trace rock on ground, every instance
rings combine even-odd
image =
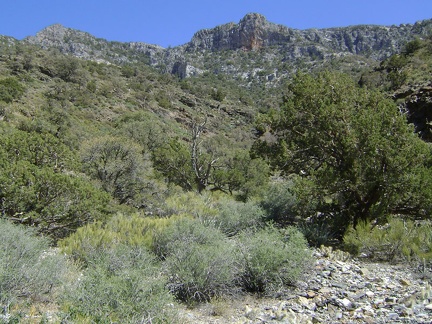
[[[432,323],[432,288],[429,281],[405,265],[393,265],[385,263],[374,263],[353,259],[324,250],[318,250],[314,253],[317,258],[313,269],[309,271],[305,280],[297,283],[296,287],[279,293],[278,298],[259,299],[252,296],[245,296],[234,301],[216,301],[191,310],[185,310],[185,321],[191,323],[231,323],[254,324],[277,323],[410,323]]]

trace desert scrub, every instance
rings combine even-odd
[[[232,295],[237,292],[237,287],[236,282],[238,278],[237,262],[233,244],[227,240],[210,244],[188,243],[184,241],[179,243],[176,248],[165,261],[166,268],[169,279],[168,287],[176,298],[188,304],[193,304],[199,302],[208,302],[211,298]]]
[[[297,230],[291,227],[287,228],[282,231],[273,226],[268,226],[255,232],[247,231],[240,233],[237,240],[240,252],[240,259],[243,264],[243,271],[241,275],[241,281],[243,286],[247,291],[264,293],[276,290],[293,283],[300,278],[301,275],[310,263],[311,258],[311,254],[307,247],[307,243],[302,234]]]
[[[259,228],[263,226],[264,222],[264,211],[255,203],[250,201],[245,203],[227,199],[220,202],[218,206],[219,212],[218,216],[215,219],[215,226],[221,230],[227,236],[231,237],[239,233],[240,231],[253,228]]]
[[[179,300],[188,304],[208,301],[214,297],[231,295],[237,290],[238,268],[237,256],[235,252],[235,245],[216,228],[204,225],[197,220],[185,219],[175,223],[155,237],[154,244],[155,251],[164,262],[164,268],[169,279],[168,287],[172,294]]]
[[[185,215],[190,216],[194,218],[199,219],[203,222],[213,219],[216,214],[218,213],[215,202],[217,198],[217,195],[213,194],[204,193],[200,195],[194,192],[184,192],[169,196],[165,201],[167,213],[170,215]]]
[[[50,243],[46,238],[38,237],[33,229],[26,227],[15,225],[5,220],[0,219],[0,304],[6,312],[11,304],[27,299],[32,300],[42,299],[49,300],[53,298],[52,293],[61,288],[62,283],[66,281],[66,275],[72,268],[64,256],[60,255],[50,248]]]
[[[96,222],[80,228],[73,234],[67,238],[59,242],[60,249],[78,261],[86,263],[91,255],[108,249],[117,244],[121,243],[132,247],[143,246],[150,248],[153,244],[153,239],[154,233],[160,232],[163,228],[167,227],[180,217],[174,216],[167,218],[155,218],[145,217],[135,214],[129,216],[121,214],[117,214],[104,223],[102,222]]]
[[[298,202],[295,196],[293,188],[294,188],[294,184],[290,181],[282,182],[277,182],[270,185],[266,193],[261,202],[261,206],[265,212],[267,219],[275,222],[280,224],[291,223],[296,220],[297,216],[296,209]]]
[[[332,246],[339,243],[338,236],[339,238],[338,231],[334,227],[331,220],[326,219],[322,220],[314,218],[302,221],[296,226],[304,236],[308,242],[310,246],[316,247],[325,246]]]
[[[83,271],[83,275],[67,292],[63,297],[64,319],[73,322],[111,323],[115,322],[130,323],[175,323],[177,316],[176,308],[172,297],[166,288],[166,279],[160,275],[160,267],[155,256],[144,247],[133,247],[121,244],[117,244],[89,256],[87,266]]]
[[[166,258],[177,250],[181,243],[190,244],[206,245],[206,244],[210,245],[226,239],[222,232],[212,226],[206,226],[198,219],[179,218],[167,227],[154,232],[152,249],[162,260]]]
[[[372,259],[387,261],[414,260],[428,260],[432,259],[432,228],[430,223],[415,224],[412,220],[390,217],[385,225],[375,225],[369,222],[360,222],[355,229],[351,226],[347,231],[344,237],[343,241],[345,249],[352,254],[357,255],[362,254]]]

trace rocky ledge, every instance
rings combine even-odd
[[[346,259],[343,254],[337,254],[325,249],[315,251],[317,261],[304,280],[300,282],[293,289],[281,292],[277,299],[257,299],[249,297],[232,303],[232,307],[227,305],[221,306],[216,303],[205,305],[200,308],[186,311],[186,318],[188,322],[201,323],[243,323],[247,324],[270,323],[423,323],[432,323],[432,290],[425,272],[415,271],[406,265],[393,265],[385,263],[372,263],[357,259]]]

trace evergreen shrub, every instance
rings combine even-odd
[[[266,214],[266,218],[277,223],[292,223],[296,218],[296,210],[297,200],[293,191],[293,186],[294,186],[292,182],[287,181],[285,182],[278,182],[270,185],[268,190],[261,203],[261,205],[264,210]]]
[[[198,219],[182,219],[155,235],[153,247],[157,255],[163,260],[169,281],[169,289],[178,299],[189,304],[199,302],[208,301],[213,297],[232,294],[236,291],[236,281],[238,277],[238,268],[234,246],[220,231],[213,227],[203,225]]]
[[[165,228],[154,232],[152,249],[162,260],[175,253],[182,243],[188,244],[209,245],[215,244],[226,239],[222,232],[211,226],[205,226],[197,219],[180,218]]]
[[[88,267],[83,270],[83,274],[63,297],[64,318],[72,322],[107,323],[175,323],[178,317],[172,297],[166,288],[166,281],[160,274],[158,270],[160,266],[155,256],[144,247],[133,247],[122,244],[118,244],[88,256]]]
[[[193,304],[199,302],[207,302],[214,298],[233,294],[237,291],[236,284],[239,273],[236,257],[233,244],[227,240],[222,240],[212,243],[206,243],[202,244],[195,242],[189,242],[186,240],[177,242],[176,247],[165,260],[165,265],[169,281],[169,289],[178,299],[188,304]]]
[[[19,99],[23,94],[25,90],[24,86],[16,79],[13,77],[9,77],[4,79],[0,80],[0,101],[5,101],[3,102],[9,103],[16,99]]]
[[[264,224],[264,217],[265,217],[263,209],[259,207],[256,203],[250,201],[245,203],[232,200],[224,200],[218,204],[219,213],[215,220],[215,226],[221,230],[227,236],[231,237],[237,234],[243,230],[254,228],[261,228]]]
[[[301,275],[308,266],[311,259],[311,254],[307,247],[307,243],[302,234],[296,229],[289,227],[282,231],[273,226],[268,226],[256,232],[246,231],[239,234],[238,241],[240,252],[240,257],[243,264],[243,272],[241,278],[243,287],[248,291],[263,293],[274,291],[292,283],[299,279]]]
[[[64,256],[60,255],[50,248],[50,243],[48,239],[36,236],[36,232],[32,228],[12,224],[6,220],[0,219],[0,304],[6,312],[11,305],[24,299],[37,300],[49,300],[54,292],[66,279],[67,273],[72,269]]]

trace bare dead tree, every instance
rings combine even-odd
[[[210,175],[214,166],[218,159],[219,158],[215,158],[211,155],[209,159],[199,159],[202,155],[200,148],[202,141],[200,137],[204,129],[207,122],[207,115],[202,123],[195,121],[193,122],[192,127],[191,157],[191,163],[195,176],[195,180],[197,184],[198,190],[200,193],[209,186]]]

